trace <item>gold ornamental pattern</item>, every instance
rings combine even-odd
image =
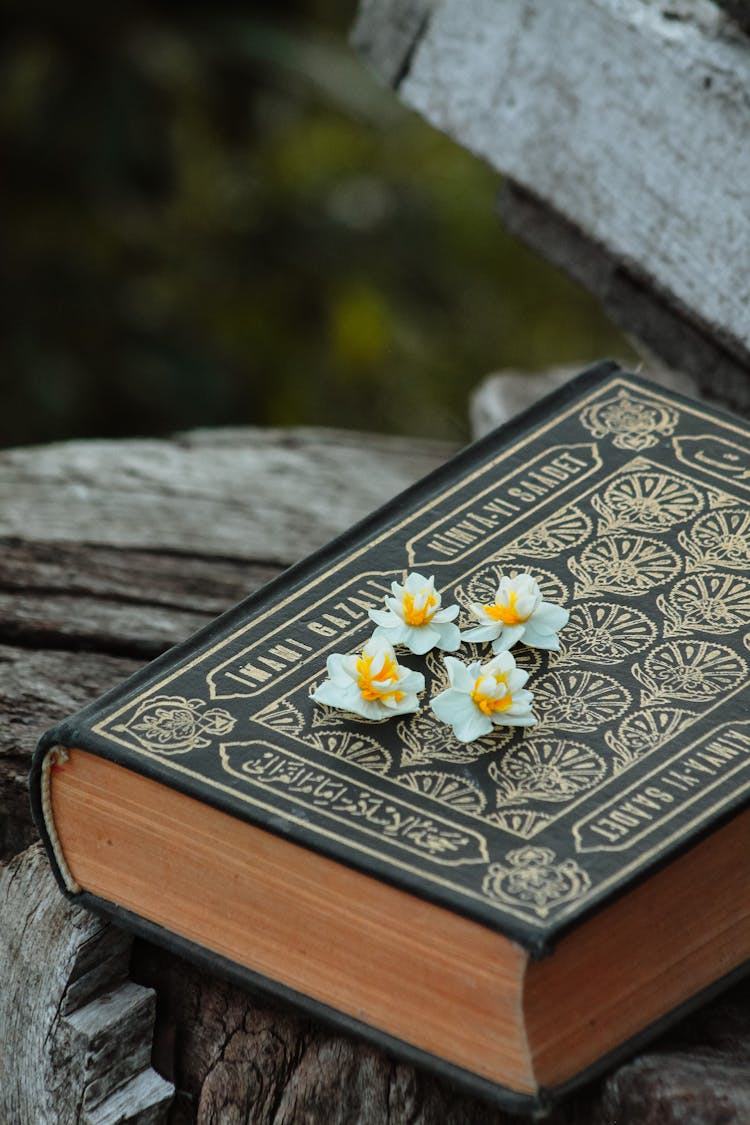
[[[186,754],[199,749],[207,749],[221,738],[230,735],[236,724],[236,719],[224,708],[209,706],[205,700],[180,696],[159,695],[141,703],[127,721],[118,724],[113,728],[123,738],[155,754],[169,756]]]
[[[486,756],[499,754],[512,741],[512,731],[508,728],[495,731],[492,735],[468,743],[458,742],[448,725],[440,722],[428,707],[424,707],[417,715],[399,721],[396,730],[399,744],[401,768],[434,763],[449,763],[456,767],[471,764]]]
[[[473,815],[478,815],[483,812],[487,802],[486,796],[475,782],[466,778],[458,778],[449,773],[431,770],[417,770],[401,775],[400,782],[407,788],[451,808]]]
[[[649,648],[657,636],[657,626],[646,614],[632,606],[605,601],[592,601],[574,605],[570,612],[570,619],[560,638],[561,652],[556,665],[575,664],[617,665]]]
[[[746,572],[750,569],[750,508],[737,506],[710,512],[698,519],[688,531],[683,531],[679,537],[679,542],[686,555],[686,570],[712,570],[716,569]]]
[[[562,552],[571,550],[579,546],[590,538],[592,530],[592,520],[582,509],[575,505],[570,505],[537,525],[514,540],[513,549],[521,557],[531,559],[545,559],[554,558]]]
[[[580,557],[568,559],[568,567],[576,578],[575,595],[577,599],[606,594],[617,594],[629,597],[638,597],[674,579],[681,572],[681,561],[674,550],[661,541],[643,536],[623,536],[596,539],[582,551]]]
[[[600,496],[594,495],[591,502],[600,517],[598,532],[599,536],[617,533],[635,532],[647,535],[659,534],[676,525],[684,523],[698,515],[704,507],[704,496],[699,488],[679,477],[653,470],[624,474],[610,483]]]
[[[658,595],[657,604],[664,618],[663,633],[665,637],[692,635],[698,633],[714,636],[731,634],[750,625],[750,580],[741,576],[716,573],[691,575],[676,583],[668,595]]]
[[[391,767],[391,755],[376,739],[369,735],[344,728],[323,728],[317,730],[310,742],[318,749],[356,767],[378,775],[387,775]]]
[[[580,898],[590,886],[591,880],[587,872],[573,859],[557,860],[556,852],[549,848],[529,846],[507,852],[504,863],[496,862],[490,865],[482,885],[484,891],[490,898],[516,906],[524,912],[532,912],[543,919],[555,908],[568,901]]]
[[[534,730],[556,730],[574,733],[592,732],[619,719],[627,710],[631,700],[630,692],[614,678],[595,671],[572,669],[563,669],[559,671],[549,671],[534,682],[535,705],[538,715],[538,722]]]
[[[606,760],[581,743],[559,738],[546,739],[535,735],[509,748],[504,755],[502,762],[492,761],[487,772],[496,785],[495,804],[498,809],[517,806],[529,800],[558,803],[566,802],[601,783],[608,774]]]
[[[673,707],[657,707],[636,711],[626,717],[615,731],[609,729],[605,734],[605,741],[615,757],[615,774],[632,765],[642,757],[657,750],[679,734],[695,720],[695,714],[687,710]]]
[[[671,641],[656,647],[642,662],[633,665],[632,673],[642,686],[641,706],[657,706],[677,700],[690,704],[708,703],[731,693],[745,682],[747,674],[747,664],[739,654],[725,645],[703,640]]]
[[[660,438],[672,435],[679,420],[678,411],[665,403],[639,395],[622,387],[615,395],[597,401],[583,410],[580,415],[581,422],[597,439],[611,438],[615,447],[622,450],[640,451],[657,445]]]
[[[303,731],[298,723],[303,701],[288,696],[256,717],[278,731],[284,730],[322,752],[416,792],[426,800],[528,841],[614,778],[685,732],[701,712],[740,688],[746,662],[711,637],[750,624],[750,580],[734,574],[684,573],[678,536],[695,537],[702,550],[718,538],[728,551],[727,535],[745,535],[736,510],[714,487],[662,468],[641,454],[530,529],[508,540],[489,560],[480,556],[442,592],[461,606],[460,627],[475,625],[469,606],[493,602],[500,573],[534,572],[545,599],[569,606],[570,618],[557,653],[515,646],[514,657],[529,672],[537,725],[522,732],[503,728],[471,743],[461,743],[431,711],[428,700],[449,686],[443,652],[434,651],[419,659],[403,650],[400,659],[425,673],[428,687],[419,713],[393,723],[356,721],[328,707],[313,706]],[[466,662],[485,660],[492,653],[488,645],[464,644],[458,655]],[[355,651],[362,640],[352,634],[349,651]]]

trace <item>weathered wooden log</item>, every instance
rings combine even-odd
[[[449,450],[419,442],[316,432],[261,434],[251,431],[193,435],[170,442],[83,443],[0,454],[0,832],[8,855],[31,838],[25,781],[30,751],[41,729],[115,683],[156,653],[441,461]],[[141,1097],[153,1096],[157,1113],[162,1080],[177,1087],[168,1125],[264,1125],[328,1125],[332,1122],[503,1125],[511,1119],[376,1051],[212,976],[140,940],[126,981],[128,938],[70,906],[53,886],[45,863],[35,849],[0,873],[0,1100],[0,1122],[14,1125],[149,1122]],[[750,1056],[747,989],[735,989],[721,1003],[701,1012],[657,1048],[561,1105],[549,1125],[627,1125],[655,1120],[687,1122],[686,1075],[697,1125],[739,1125],[747,1119],[742,1065]],[[155,989],[157,1006],[153,1071],[134,1085],[106,1046],[123,1019],[141,1035],[129,1040],[128,1056],[147,1063],[152,996]],[[47,1044],[50,1060],[39,1055],[47,1030],[34,994],[52,997],[57,990],[63,1022]],[[78,1117],[46,1116],[50,1104],[68,1088],[84,1092]],[[107,1058],[110,1089],[94,1082],[92,1065]],[[60,923],[54,946],[48,938],[47,915]],[[189,509],[194,502],[213,525],[206,529]],[[76,1063],[69,1051],[72,1042],[89,1045]],[[41,906],[33,893],[46,881],[50,896]],[[28,1055],[24,1071],[10,1069]],[[731,1028],[731,1043],[719,1032]]]
[[[741,142],[750,128],[750,42],[728,15],[708,0],[662,4],[641,0],[577,0],[574,5],[535,0],[501,4],[488,0],[362,0],[352,42],[409,105],[509,178],[501,209],[511,228],[590,287],[629,332],[641,337],[666,365],[694,374],[705,391],[746,409],[750,406],[750,272],[750,147]]]
[[[199,431],[164,441],[82,442],[0,452],[0,858],[14,855],[34,839],[26,792],[27,765],[37,738],[49,726],[135,671],[139,664],[177,642],[442,462],[450,451],[446,444],[314,429],[265,431],[251,429]]]
[[[0,1121],[15,1125],[114,1125],[126,1121],[136,1125],[161,1125],[165,1120],[174,1089],[153,1069],[150,1063],[155,1007],[154,992],[127,979],[131,939],[120,930],[71,905],[61,895],[39,844],[35,845],[0,871],[0,1032]]]
[[[369,1047],[343,1037],[293,1011],[246,992],[146,943],[137,941],[132,972],[134,979],[157,990],[160,999],[154,1058],[178,1089],[172,1125],[196,1121],[201,1125],[223,1125],[230,1122],[251,1122],[255,1125],[349,1125],[385,1125],[405,1125],[504,1125],[514,1119],[470,1099]]]

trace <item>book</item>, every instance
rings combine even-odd
[[[515,1112],[543,1112],[558,1096],[623,1057],[670,1021],[746,971],[750,954],[750,574],[750,435],[745,423],[602,363],[465,451],[349,531],[43,737],[31,770],[34,815],[62,889],[82,904],[254,988],[263,988]],[[533,572],[545,598],[569,610],[558,653],[517,644],[512,651],[534,694],[535,726],[498,728],[473,742],[460,742],[428,705],[447,685],[444,652],[398,658],[426,678],[419,711],[374,723],[313,701],[331,654],[359,652],[390,589],[411,571],[434,576],[436,589],[460,607],[459,626],[476,626],[468,607],[490,601],[500,573]],[[489,657],[488,644],[464,644],[454,656],[465,661]]]

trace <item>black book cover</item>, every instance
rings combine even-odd
[[[336,540],[44,737],[35,760],[32,790],[37,824],[50,847],[41,807],[41,765],[45,752],[57,745],[86,748],[227,812],[487,925],[543,957],[559,936],[740,810],[750,787],[750,566],[750,434],[741,421],[662,390],[609,364],[600,364],[458,456]],[[492,601],[499,572],[533,571],[546,598],[570,610],[559,654],[515,646],[516,662],[530,672],[537,726],[499,729],[470,745],[458,742],[429,709],[429,700],[448,685],[441,652],[399,658],[426,678],[420,713],[373,724],[313,703],[309,694],[325,677],[329,653],[358,651],[373,631],[367,609],[380,608],[392,582],[414,571],[433,576],[446,604],[459,603],[463,628],[473,626],[468,603]],[[489,657],[490,645],[463,645],[455,655],[464,661]]]

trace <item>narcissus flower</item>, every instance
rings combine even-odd
[[[495,726],[531,726],[537,722],[532,712],[533,693],[524,689],[529,673],[516,667],[514,657],[508,652],[503,652],[483,665],[479,661],[468,665],[453,657],[445,657],[451,687],[434,698],[431,704],[432,710],[440,720],[451,725],[456,738],[465,744],[490,733]]]
[[[367,642],[360,655],[331,654],[327,661],[328,678],[311,694],[314,701],[356,714],[368,719],[381,719],[418,711],[417,693],[424,690],[425,683],[423,675],[399,664],[391,644],[382,637],[373,637]]]
[[[441,596],[435,589],[433,577],[427,578],[417,573],[410,573],[402,585],[392,582],[392,597],[384,597],[386,610],[369,610],[369,617],[378,625],[373,635],[382,637],[392,644],[404,644],[413,654],[422,655],[434,648],[453,652],[459,647],[461,638],[458,626],[453,623],[459,612],[459,605],[453,605],[441,610]]]
[[[557,633],[568,623],[569,613],[565,608],[544,601],[537,582],[531,574],[525,573],[512,576],[501,575],[494,602],[486,605],[471,603],[470,610],[482,624],[461,634],[462,641],[479,642],[492,641],[494,653],[506,651],[519,641],[538,649],[559,650],[559,640]]]

